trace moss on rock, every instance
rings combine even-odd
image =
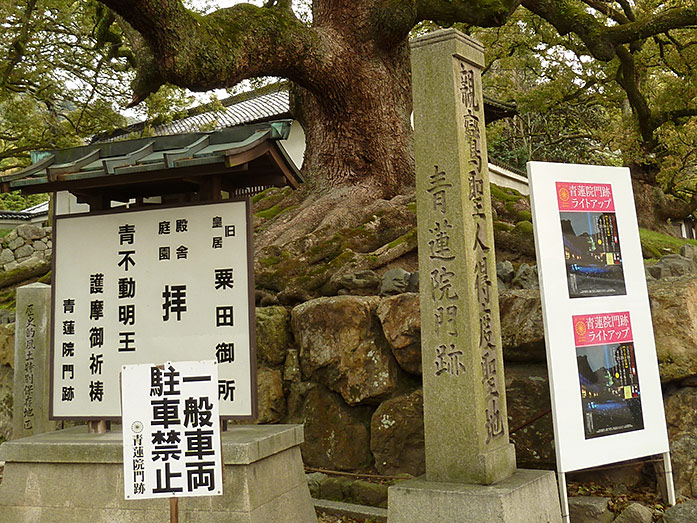
[[[521,222],[522,221],[532,222],[532,215],[530,211],[528,210],[521,210],[516,213],[516,217],[517,221]]]
[[[512,231],[515,227],[507,223],[500,221],[494,221],[493,223],[493,227],[495,231],[499,230],[500,231]]]
[[[533,224],[529,221],[520,221],[515,224],[514,232],[520,235],[528,237],[532,239],[534,237],[534,233]]]

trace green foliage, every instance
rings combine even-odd
[[[48,194],[42,194],[22,195],[20,191],[12,191],[14,192],[0,194],[0,209],[11,211],[20,211],[48,200]]]
[[[530,211],[526,210],[522,210],[517,212],[516,217],[517,221],[522,222],[526,221],[527,222],[532,222],[532,215]]]
[[[3,36],[0,40],[0,172],[14,169],[29,164],[31,150],[62,148],[82,144],[85,138],[97,132],[107,131],[124,124],[125,120],[116,110],[119,105],[126,105],[129,74],[125,72],[128,66],[127,60],[116,51],[113,30],[100,25],[100,16],[105,10],[96,2],[72,2],[65,0],[22,0],[15,2],[0,0],[0,19],[3,23]]]
[[[164,85],[156,92],[147,97],[144,103],[145,116],[150,124],[154,126],[158,125],[171,123],[173,121],[188,116],[187,109],[193,104],[195,100],[193,96],[182,89],[171,85]]]
[[[282,204],[278,204],[268,209],[261,211],[257,212],[254,216],[258,218],[269,219],[274,217],[282,213],[287,212],[295,208],[297,206],[285,206]]]
[[[4,291],[0,292],[0,309],[6,309],[14,311],[16,307],[16,289],[11,289]]]
[[[252,203],[256,204],[256,203],[265,198],[271,193],[277,191],[277,188],[273,187],[270,187],[259,193],[254,195],[252,198]]]
[[[415,243],[417,240],[417,231],[416,227],[410,231],[399,237],[388,244],[388,248],[391,249],[401,244],[406,243]]]
[[[515,224],[514,231],[522,236],[526,236],[532,238],[534,233],[533,224],[529,221],[520,221]]]
[[[471,30],[485,44],[487,60],[484,85],[485,93],[495,99],[516,103],[518,116],[491,123],[487,129],[489,155],[520,169],[530,160],[609,165],[628,165],[650,183],[658,181],[665,191],[697,206],[697,98],[697,52],[693,30],[679,24],[669,32],[650,37],[635,34],[633,44],[619,46],[615,57],[599,59],[597,51],[587,45],[609,26],[624,25],[627,29],[633,19],[645,23],[662,13],[667,3],[644,0],[629,3],[607,2],[602,10],[593,3],[569,0],[544,14],[546,19],[554,21],[570,14],[577,19],[589,14],[596,20],[597,36],[574,26],[563,36],[547,21],[527,10],[519,9],[502,27]],[[670,9],[690,7],[692,2],[670,2]],[[576,14],[563,9],[579,9]]]
[[[675,254],[679,253],[682,246],[686,244],[697,245],[697,240],[692,240],[671,236],[654,231],[640,228],[639,231],[642,250],[645,258],[655,258],[657,259],[666,254]]]
[[[617,163],[616,153],[606,143],[608,138],[605,134],[612,119],[621,116],[617,108],[621,103],[620,92],[608,76],[611,72],[607,65],[590,58],[575,35],[560,36],[551,25],[528,11],[518,10],[503,27],[473,31],[484,42],[488,62],[484,78],[485,93],[495,99],[515,103],[519,114],[515,117],[497,121],[487,127],[489,153],[492,157],[523,170],[527,161],[550,161],[576,163]]]
[[[497,220],[493,222],[493,226],[494,230],[507,231],[512,231],[514,227],[511,225],[507,223],[500,221]]]

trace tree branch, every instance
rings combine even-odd
[[[484,27],[502,25],[510,15],[520,4],[522,0],[499,0],[488,2],[479,2],[468,0],[415,0],[417,15],[417,21],[429,20],[448,23],[465,22]]]
[[[614,9],[613,9],[602,0],[582,0],[585,4],[601,13],[610,18],[619,24],[623,24],[630,23],[630,20],[626,17],[624,13],[621,13]]]
[[[4,72],[0,81],[0,86],[7,83],[13,70],[21,61],[24,56],[25,48],[30,38],[29,31],[32,14],[36,7],[37,0],[29,0],[22,17],[21,26],[21,30],[16,39],[12,42],[10,55]]]
[[[36,149],[36,145],[31,145],[33,146],[16,147],[1,151],[0,152],[0,159],[19,157],[23,157],[32,151]]]
[[[697,108],[683,108],[674,110],[662,112],[654,117],[654,124],[656,129],[665,123],[670,122],[674,122],[678,120],[683,118],[687,118],[697,116]]]
[[[289,2],[283,1],[270,8],[257,7],[250,4],[240,4],[205,15],[199,15],[185,9],[179,0],[101,0],[140,33],[148,46],[151,58],[141,52],[137,78],[133,85],[135,100],[141,100],[166,82],[196,90],[229,87],[244,79],[259,76],[282,76],[309,88],[313,88],[312,79],[323,77],[329,70],[331,44],[322,41],[316,32],[299,21],[288,7]]]
[[[687,28],[697,24],[697,7],[689,7],[691,8],[670,9],[651,16],[647,16],[629,24],[608,27],[606,30],[610,41],[616,44],[629,43],[637,40],[641,40],[678,28]]]
[[[521,0],[524,6],[553,25],[562,36],[571,33],[576,34],[584,43],[592,55],[596,58],[603,61],[611,61],[615,55],[615,48],[623,44],[635,42],[667,31],[671,29],[688,27],[697,24],[697,7],[672,9],[628,23],[611,26],[606,26],[600,23],[592,14],[587,11],[587,4],[581,1],[571,0]]]
[[[635,21],[636,19],[635,14],[632,8],[632,7],[627,0],[616,0],[617,2],[622,8],[625,14],[630,21]]]
[[[618,46],[616,50],[616,54],[620,61],[620,66],[617,80],[627,94],[628,100],[636,115],[640,132],[644,141],[648,143],[653,142],[653,133],[656,128],[653,124],[651,116],[651,111],[647,101],[641,92],[637,80],[637,75],[633,56],[629,51],[622,46]]]

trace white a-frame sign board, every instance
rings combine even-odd
[[[664,455],[669,503],[675,504],[667,434],[650,310],[630,175],[628,168],[529,162],[528,171],[544,322],[557,460],[564,517],[568,520],[565,480],[566,472],[657,454]]]

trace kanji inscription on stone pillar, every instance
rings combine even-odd
[[[481,69],[484,63],[483,49],[480,43],[452,29],[419,37],[412,44],[417,201],[426,461],[426,476],[429,481],[491,484],[510,476],[515,470],[515,453],[508,434],[492,221],[481,78]]]

